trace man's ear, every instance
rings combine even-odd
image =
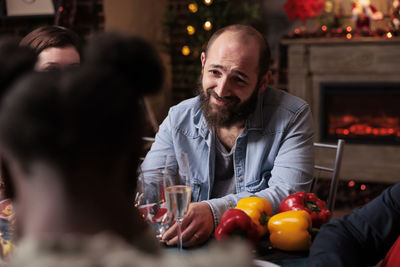
[[[266,72],[262,77],[260,81],[259,87],[258,89],[258,93],[261,93],[265,91],[267,86],[270,82],[272,74],[272,73],[270,70]]]
[[[204,68],[206,57],[206,56],[205,52],[202,52],[201,54],[201,58],[202,68]]]

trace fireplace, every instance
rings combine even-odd
[[[337,137],[346,139],[340,176],[341,180],[377,183],[394,183],[400,181],[400,148],[398,135],[400,115],[400,37],[385,39],[360,37],[347,40],[336,38],[315,38],[282,40],[282,44],[287,46],[288,56],[288,91],[306,100],[311,105],[315,130],[314,141],[325,141],[329,143],[336,143]],[[328,156],[316,151],[315,156],[316,163],[323,165],[329,164],[334,157],[334,153]]]
[[[400,83],[387,83],[381,82],[377,83],[371,82],[367,83],[349,82],[320,83],[320,131],[322,141],[334,141],[340,138],[345,139],[347,143],[381,144],[400,145]]]

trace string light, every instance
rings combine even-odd
[[[198,7],[196,3],[190,3],[188,6],[189,11],[193,13],[196,13],[198,11]]]
[[[188,25],[186,28],[187,32],[189,35],[193,35],[194,34],[196,30],[195,29],[192,25]]]
[[[204,0],[204,2],[203,0],[204,4],[208,6],[212,4],[212,0]]]
[[[324,25],[321,27],[322,31],[326,31],[327,30],[327,26]]]
[[[185,46],[182,47],[181,51],[182,55],[187,56],[189,55],[191,51],[189,47],[185,45]]]
[[[212,24],[210,21],[206,21],[203,25],[204,30],[209,31],[211,30],[213,25]]]
[[[351,32],[352,31],[352,27],[351,26],[347,26],[346,29],[347,32]]]
[[[391,39],[393,36],[391,32],[389,32],[386,34],[387,38]]]
[[[331,13],[333,9],[333,3],[330,1],[326,1],[325,4],[325,12],[327,13]]]
[[[346,38],[349,39],[353,38],[352,37],[352,35],[353,34],[350,33],[346,34]]]

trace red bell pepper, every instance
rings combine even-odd
[[[295,210],[304,210],[308,212],[311,216],[312,222],[312,227],[319,228],[325,223],[328,222],[331,216],[331,212],[327,208],[324,201],[320,200],[314,193],[297,192],[289,196],[282,201],[279,206],[278,213],[286,211]]]
[[[238,209],[230,209],[225,212],[221,218],[221,222],[215,231],[215,238],[218,240],[222,240],[228,237],[237,235],[244,238],[248,240],[255,245],[256,245],[259,240],[258,226],[254,223],[250,217],[243,211]]]

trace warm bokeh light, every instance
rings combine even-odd
[[[189,55],[191,51],[189,47],[187,46],[183,46],[181,50],[181,52],[184,56],[188,56]]]
[[[360,187],[360,189],[364,191],[365,189],[366,191],[366,185],[364,184],[363,183]]]
[[[191,13],[196,13],[198,11],[198,7],[196,3],[190,3],[188,6],[189,11],[193,12]]]
[[[346,38],[349,39],[353,38],[352,37],[352,34],[348,33],[347,35],[346,33]]]
[[[388,39],[389,37],[389,39],[393,37],[392,33],[390,32],[389,31],[386,35]]]
[[[193,35],[195,32],[195,28],[191,25],[189,25],[185,28],[187,29],[187,33],[190,35]]]
[[[326,31],[327,30],[327,26],[324,25],[321,27],[322,31]]]
[[[352,27],[351,26],[347,26],[346,29],[347,32],[351,32],[352,31]]]
[[[206,3],[207,6],[211,5],[213,1],[211,0],[205,0],[203,1],[205,5]]]
[[[327,13],[331,13],[333,9],[333,5],[332,1],[325,1],[325,12]]]
[[[350,131],[348,129],[344,129],[343,132],[344,135],[349,135]]]
[[[355,185],[355,181],[351,180],[353,181],[349,181],[348,184],[349,187],[354,187]]]
[[[206,21],[203,25],[204,30],[209,31],[212,29],[212,23],[210,21]]]
[[[300,29],[296,28],[294,31],[295,34],[300,34],[301,30],[300,32]]]

